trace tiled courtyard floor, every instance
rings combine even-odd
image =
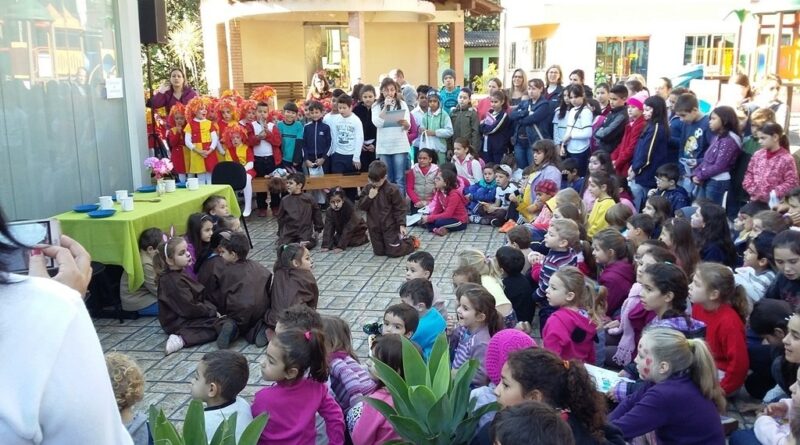
[[[367,338],[361,329],[363,324],[380,320],[386,307],[398,301],[397,290],[404,280],[405,260],[373,256],[370,246],[366,245],[337,254],[320,252],[318,248],[313,250],[314,272],[320,288],[319,310],[322,314],[339,316],[350,323],[353,334],[353,345],[360,357],[367,357]],[[198,362],[205,353],[217,349],[214,343],[185,349],[169,356],[163,356],[166,337],[155,317],[142,317],[137,320],[98,319],[94,320],[104,351],[116,351],[125,353],[136,359],[144,371],[147,382],[144,400],[138,408],[145,411],[151,404],[158,405],[173,422],[183,422],[190,398],[189,382]],[[463,248],[474,247],[491,253],[504,244],[505,236],[492,227],[470,224],[465,231],[453,233],[443,238],[413,227],[412,234],[422,237],[422,250],[430,252],[437,259],[433,281],[444,296],[452,296],[451,275],[456,265],[456,253]],[[271,269],[274,261],[277,224],[274,218],[251,218],[247,222],[254,245],[250,257]],[[263,354],[262,350],[239,339],[231,348],[246,355],[251,364],[250,380],[242,395],[249,400],[265,384],[260,375],[259,364]],[[739,419],[742,424],[752,423],[752,418],[743,423],[737,407],[742,402],[732,405],[731,414]],[[452,298],[448,298],[448,311],[454,311],[455,304]]]

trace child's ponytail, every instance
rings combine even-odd
[[[720,386],[717,374],[717,369],[711,353],[704,340],[696,339],[687,339],[688,345],[692,354],[691,373],[692,380],[699,388],[704,396],[714,402],[721,414],[725,412],[726,401],[724,393]]]
[[[488,275],[500,280],[502,279],[501,269],[495,260],[486,256],[482,251],[475,249],[465,249],[458,253],[459,261],[459,266],[469,266],[474,268],[482,275]]]
[[[592,239],[592,241],[597,243],[602,250],[614,250],[614,255],[613,256],[615,261],[622,260],[632,261],[633,257],[632,253],[633,249],[629,241],[618,231],[614,229],[604,229],[596,234]]]
[[[604,317],[607,311],[607,296],[608,292],[606,287],[599,284],[589,278],[585,278],[584,298],[587,310],[593,323],[600,329],[605,323]]]
[[[324,336],[320,331],[315,329],[304,331],[300,329],[290,329],[277,335],[277,341],[284,354],[283,359],[286,370],[293,368],[297,369],[296,380],[305,376],[307,371],[310,378],[318,382],[323,383],[327,381],[329,373],[326,354]]]
[[[749,305],[745,290],[742,286],[735,283],[735,279],[731,269],[721,264],[706,262],[697,265],[696,271],[709,289],[718,291],[720,296],[720,300],[731,305],[739,316],[743,323],[746,323],[749,310]]]
[[[689,369],[692,380],[704,396],[715,403],[720,414],[725,412],[726,400],[717,376],[717,370],[711,353],[703,340],[695,339],[687,339],[682,332],[666,327],[646,328],[642,338],[652,352],[655,362],[666,362],[669,366],[669,372],[671,376]],[[661,380],[665,379],[670,376],[664,376]]]

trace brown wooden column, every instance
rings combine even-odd
[[[438,24],[434,23],[428,25],[428,85],[437,89],[439,84],[438,73]]]
[[[456,85],[462,85],[464,77],[464,61],[465,41],[464,32],[465,34],[464,23],[463,21],[460,22],[454,22],[450,24],[450,62],[451,68],[456,72]]]

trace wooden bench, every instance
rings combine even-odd
[[[358,188],[363,187],[369,182],[368,177],[368,173],[361,173],[357,175],[347,175],[331,173],[320,176],[306,176],[306,181],[305,190],[311,190],[332,189],[337,187],[348,188]],[[268,192],[268,178],[257,177],[252,180],[253,192]]]

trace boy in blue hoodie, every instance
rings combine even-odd
[[[478,182],[469,186],[464,193],[465,197],[470,201],[467,205],[470,215],[471,222],[478,223],[481,217],[477,214],[477,210],[481,202],[488,203],[494,203],[497,184],[495,180],[494,164],[490,162],[485,165],[482,170],[483,174],[483,178]]]
[[[693,94],[687,93],[678,97],[673,107],[674,114],[678,116],[683,124],[678,145],[679,151],[679,162],[681,169],[681,185],[693,196],[695,187],[691,180],[693,171],[701,162],[706,150],[710,145],[713,135],[709,128],[709,117],[700,112],[697,98]]]
[[[678,183],[680,179],[680,170],[678,165],[674,163],[667,163],[659,167],[656,171],[656,188],[649,191],[648,196],[658,195],[667,199],[671,204],[673,213],[686,207],[691,206],[691,199],[687,191]]]
[[[445,113],[449,114],[452,109],[458,105],[458,96],[461,90],[461,87],[456,85],[455,72],[453,69],[448,68],[443,71],[442,78],[443,85],[439,92],[439,95],[441,103],[441,107]]]
[[[315,169],[322,168],[324,172],[330,172],[327,154],[331,146],[332,141],[331,137],[331,133],[329,125],[323,122],[324,108],[320,102],[316,101],[312,101],[309,105],[306,113],[309,119],[303,128],[303,142],[301,147],[302,151],[303,169],[305,173],[313,176],[311,169]],[[325,196],[323,192],[315,190],[313,194],[319,204],[325,204]]]

